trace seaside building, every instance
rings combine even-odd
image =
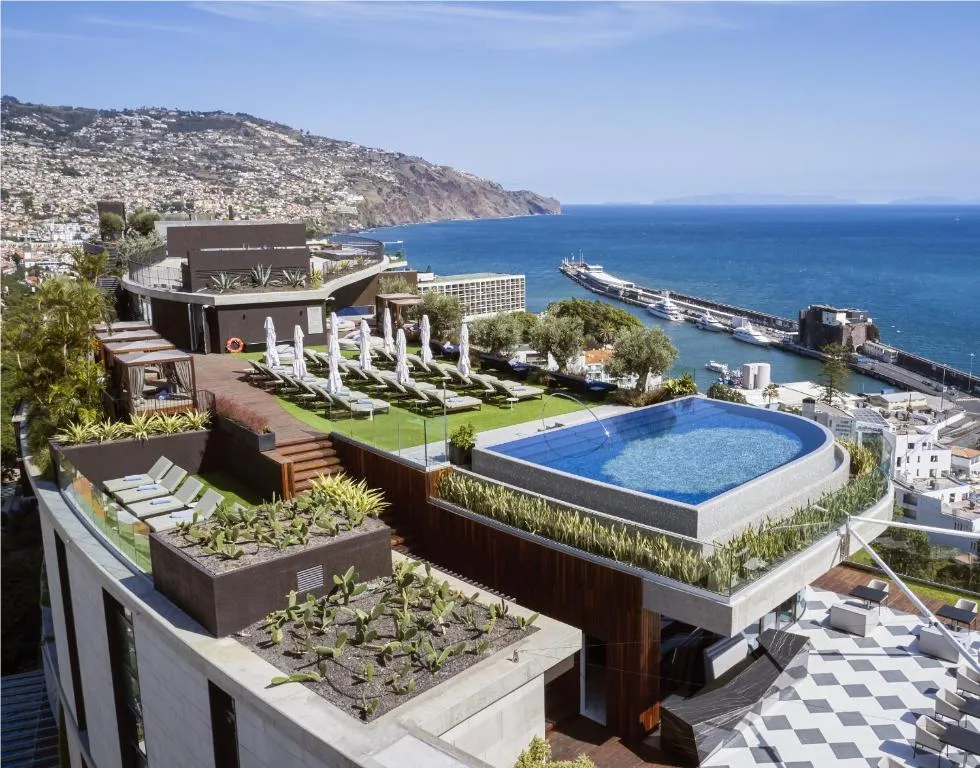
[[[980,479],[980,450],[957,446],[950,447],[951,459],[951,468],[954,474],[961,474],[970,479]]]
[[[903,425],[884,433],[885,438],[892,446],[892,478],[910,481],[921,479],[936,479],[949,476],[951,468],[951,450],[938,442],[937,437],[938,430],[934,424],[932,428]]]
[[[980,532],[980,487],[948,478],[906,480],[895,480],[895,496],[896,506],[900,507],[904,516],[921,525],[958,531]],[[935,545],[955,547],[974,555],[980,554],[978,542],[936,532],[929,532],[929,541]]]
[[[494,273],[479,273],[441,276],[419,273],[418,290],[423,293],[431,291],[452,296],[460,300],[464,308],[466,321],[508,312],[524,311],[526,307],[525,296],[525,275]]]
[[[828,305],[812,305],[800,311],[798,330],[799,343],[805,347],[818,350],[829,344],[840,344],[852,350],[856,350],[868,341],[868,326],[872,324],[872,320],[864,310],[839,308]]]

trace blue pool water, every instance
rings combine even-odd
[[[814,423],[775,412],[698,398],[690,398],[537,435],[493,446],[489,450],[566,473],[690,504],[701,503],[796,459],[820,446],[826,438],[824,432]]]

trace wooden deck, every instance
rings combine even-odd
[[[283,410],[274,396],[260,388],[249,384],[243,378],[243,374],[248,368],[248,363],[238,356],[229,354],[212,354],[208,355],[194,354],[196,384],[199,389],[209,390],[215,394],[231,397],[262,415],[276,434],[277,444],[313,437],[321,436],[325,434],[302,422]]]
[[[573,760],[583,753],[590,757],[598,768],[639,768],[643,766],[652,766],[656,768],[673,768],[683,764],[666,758],[654,744],[659,737],[655,735],[639,742],[626,742],[615,736],[609,728],[600,725],[582,716],[574,716],[548,727],[547,739],[552,748],[552,759],[557,760]]]
[[[889,583],[888,599],[882,604],[896,611],[918,614],[918,610],[908,598],[892,581],[882,574],[873,573],[845,564],[839,564],[812,583],[813,586],[847,596],[854,587],[867,584],[872,579],[880,579]],[[920,598],[929,610],[935,613],[944,603],[940,600],[929,598]]]

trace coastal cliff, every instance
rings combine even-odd
[[[352,230],[433,220],[485,218],[560,213],[559,201],[528,191],[510,191],[491,181],[416,157],[323,137],[242,113],[198,112],[153,107],[118,111],[29,104],[4,96],[2,106],[3,213],[8,222],[94,218],[95,199],[122,199],[131,209],[140,206],[166,213],[192,213],[197,216],[302,219],[322,229]]]

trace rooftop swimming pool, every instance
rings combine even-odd
[[[700,398],[688,398],[667,403],[487,447],[487,451],[574,476],[690,505],[699,505],[800,458],[826,444],[829,434],[816,423],[778,412]]]

